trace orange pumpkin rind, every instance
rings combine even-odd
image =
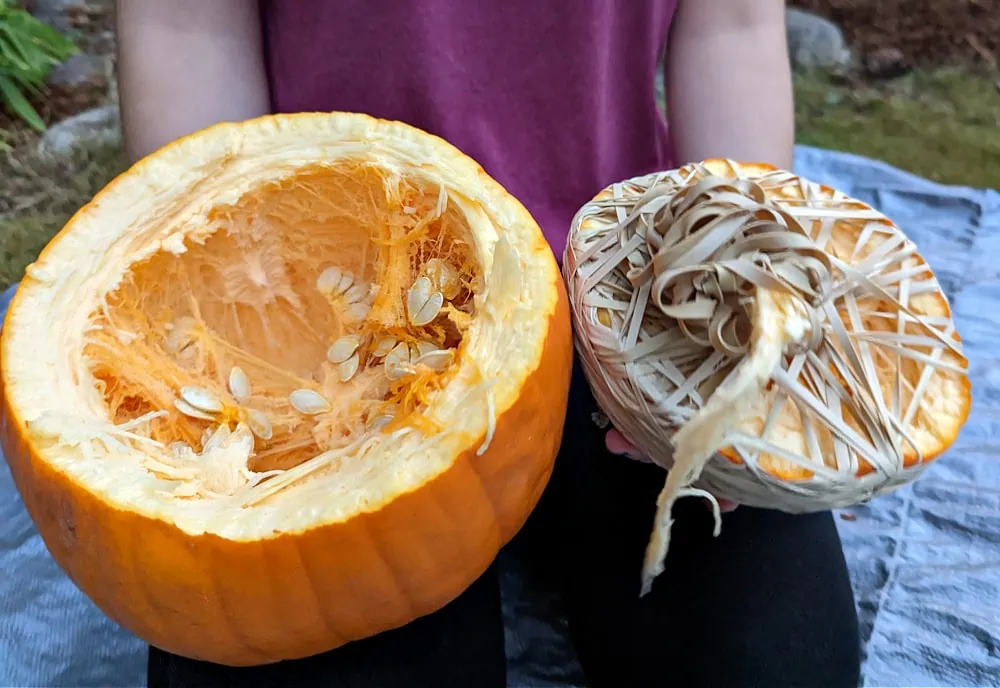
[[[476,579],[526,520],[548,480],[562,434],[573,354],[567,296],[552,252],[528,211],[470,159],[444,141],[406,125],[349,113],[306,113],[221,124],[176,141],[130,168],[77,213],[29,269],[10,306],[0,341],[3,448],[25,505],[53,557],[79,588],[108,616],[154,646],[180,655],[237,667],[313,655],[403,624],[443,607]],[[426,221],[443,237],[448,222],[473,259],[477,276],[468,302],[438,316],[440,340],[451,337],[452,363],[444,373],[414,364],[409,385],[378,387],[409,404],[389,427],[363,430],[362,442],[282,464],[280,451],[256,472],[250,460],[233,472],[233,494],[180,489],[197,466],[185,449],[183,462],[168,467],[164,437],[189,438],[194,448],[211,442],[213,424],[144,398],[115,396],[114,384],[163,391],[128,359],[128,351],[152,351],[147,373],[171,372],[174,393],[184,375],[221,391],[229,371],[211,367],[227,355],[252,359],[267,383],[250,374],[256,390],[247,405],[274,410],[272,443],[296,435],[321,444],[338,441],[337,427],[322,428],[322,416],[295,415],[288,403],[266,396],[286,373],[323,392],[322,381],[299,369],[318,365],[342,323],[311,290],[324,259],[340,260],[388,284],[412,267],[374,239],[363,260],[354,249],[369,239],[350,234],[348,220],[368,229],[369,212],[421,214],[423,207],[389,208],[381,190],[402,187],[437,193],[438,213]],[[198,340],[195,356],[169,358],[157,328],[191,303],[201,307],[197,317],[231,338],[228,342]],[[248,290],[226,301],[249,334],[242,340],[215,296],[237,282]],[[282,258],[291,296],[255,301],[257,294],[279,289],[273,277],[275,255]],[[282,233],[245,223],[261,210],[287,215]],[[326,184],[332,174],[323,213],[312,213],[306,183]],[[377,303],[370,308],[387,327],[404,309]],[[255,334],[260,322],[280,322],[274,347]],[[155,281],[157,265],[169,270],[159,296],[146,286]],[[313,231],[308,250],[280,243]],[[185,263],[200,270],[200,281],[178,281]],[[247,417],[238,410],[217,414],[220,426]],[[258,450],[272,434],[261,430],[250,439]],[[289,313],[303,315],[308,327],[292,328]],[[216,269],[228,271],[228,281],[213,281]],[[100,352],[118,346],[118,359]],[[257,321],[246,304],[261,306]]]

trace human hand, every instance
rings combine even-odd
[[[630,459],[651,463],[651,460],[640,452],[637,448],[625,439],[623,435],[615,429],[607,430],[605,437],[605,443],[607,450],[613,454],[627,457]],[[738,507],[738,503],[730,500],[722,499],[717,499],[720,511],[724,513],[733,511]]]

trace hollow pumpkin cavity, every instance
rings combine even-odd
[[[133,265],[90,318],[83,353],[113,423],[166,448],[147,455],[145,466],[159,478],[176,481],[172,495],[182,499],[230,496],[272,479],[326,452],[357,452],[402,427],[416,427],[430,434],[441,429],[423,412],[452,374],[486,282],[466,220],[442,187],[414,176],[404,177],[367,162],[344,160],[336,165],[302,169],[293,176],[261,184],[232,204],[216,206],[208,214],[209,231],[164,244],[163,249]]]
[[[444,607],[483,574],[533,511],[550,477],[566,418],[573,354],[569,301],[553,252],[530,212],[470,158],[443,140],[407,125],[355,112],[282,114],[213,126],[171,143],[129,168],[79,210],[26,271],[0,331],[0,441],[14,484],[55,562],[100,610],[146,643],[177,655],[230,666],[252,666],[315,655],[400,626]]]

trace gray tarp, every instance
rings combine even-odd
[[[851,511],[856,520],[838,520],[856,592],[865,646],[865,686],[1000,686],[1000,348],[993,348],[1000,339],[1000,192],[941,186],[862,157],[803,147],[797,150],[796,172],[872,203],[895,219],[917,243],[949,292],[972,365],[974,405],[971,417],[956,446],[916,484]],[[146,646],[110,622],[74,588],[50,559],[15,490],[5,462],[0,462],[0,599],[0,685],[144,686]],[[552,617],[550,601],[528,586],[506,559],[502,570],[511,685],[524,688],[584,686],[560,619]],[[6,309],[10,291],[0,301]]]

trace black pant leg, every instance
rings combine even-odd
[[[354,642],[317,656],[258,667],[233,668],[187,659],[150,647],[147,684],[152,688],[309,688],[313,686],[336,688],[479,688],[504,688],[506,683],[506,662],[499,590],[495,567],[491,568],[460,596],[441,610],[415,620],[406,626]]]
[[[639,599],[641,565],[665,471],[606,453],[602,432],[591,421],[581,378],[574,389],[576,417],[570,417],[556,474],[564,545],[561,558],[567,614],[573,640],[589,681],[594,688],[662,686],[796,688],[810,686],[833,688],[859,685],[860,647],[856,610],[841,545],[831,514],[791,515],[744,507],[724,516],[721,536],[713,539],[711,513],[700,500],[682,500],[677,506],[666,568],[647,597]]]

